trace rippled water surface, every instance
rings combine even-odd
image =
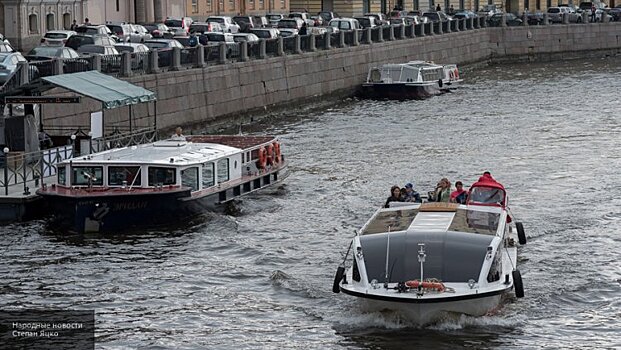
[[[248,197],[238,203],[243,213],[234,217],[212,213],[178,229],[112,236],[62,236],[49,232],[44,221],[0,227],[0,308],[58,308],[96,310],[98,348],[250,348],[381,349],[425,347],[432,349],[464,347],[477,349],[598,348],[621,348],[621,191],[619,185],[621,165],[621,57],[608,59],[490,67],[463,72],[466,83],[456,92],[421,101],[345,101],[334,108],[260,122],[247,132],[276,134],[282,137],[293,170],[284,187]],[[524,281],[526,297],[520,300],[509,298],[495,314],[479,318],[463,317],[418,328],[390,313],[366,314],[358,310],[352,297],[330,292],[334,273],[354,233],[384,201],[391,185],[414,182],[419,191],[428,191],[442,177],[472,183],[486,169],[508,188],[512,210],[525,225],[529,242],[519,250],[519,266]]]

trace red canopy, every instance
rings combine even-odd
[[[503,185],[498,182],[490,175],[484,174],[486,175],[481,176],[478,181],[473,184],[470,189],[470,190],[474,187],[488,187],[501,189],[504,191],[505,189]]]

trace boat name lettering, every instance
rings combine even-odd
[[[147,207],[147,201],[134,201],[130,202],[127,202],[115,203],[113,210],[117,211],[122,210],[134,210],[143,209]]]

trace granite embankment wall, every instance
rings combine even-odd
[[[182,124],[206,130],[217,125],[245,123],[254,116],[265,115],[268,111],[293,109],[313,100],[330,100],[352,95],[365,79],[370,66],[390,62],[402,62],[419,59],[464,65],[482,62],[507,62],[560,59],[607,55],[620,53],[621,22],[609,23],[489,28],[361,45],[258,60],[132,77],[125,80],[157,92],[157,129],[168,130]],[[89,112],[100,109],[99,103],[91,101],[80,105],[44,106],[45,126],[89,125]],[[127,117],[127,108],[106,112],[106,124],[111,125]],[[133,108],[134,117],[138,119],[137,126],[145,126],[148,122],[144,116],[148,107],[153,115],[153,104]]]

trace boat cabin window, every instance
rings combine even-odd
[[[88,186],[90,179],[92,185],[99,186],[103,186],[103,167],[72,167],[72,179],[71,183],[75,186]]]
[[[221,183],[229,180],[229,159],[228,158],[224,159],[218,160],[217,165],[217,177],[218,183]]]
[[[164,185],[172,185],[176,184],[176,168],[158,167],[149,167],[148,172],[148,186],[155,186],[159,184]]]
[[[182,186],[189,187],[191,188],[191,191],[196,191],[199,189],[198,184],[199,186],[198,179],[199,181],[198,174],[198,167],[190,167],[192,168],[188,168],[181,171],[181,178]]]
[[[208,188],[214,186],[215,182],[214,173],[214,162],[210,162],[208,163],[203,164],[202,171],[202,188]]]
[[[504,190],[498,188],[482,186],[479,186],[472,188],[470,195],[469,193],[468,203],[476,204],[493,205],[503,205],[505,194]]]
[[[119,186],[124,185],[135,186],[141,186],[140,166],[110,166],[108,169],[108,186]]]
[[[62,185],[66,185],[66,168],[64,165],[58,167],[58,171],[57,175],[58,181],[57,179],[58,184]]]
[[[475,233],[489,235],[495,235],[499,225],[500,217],[500,213],[495,213],[482,211],[458,209],[455,213],[455,215],[448,229],[449,231],[453,231]]]

